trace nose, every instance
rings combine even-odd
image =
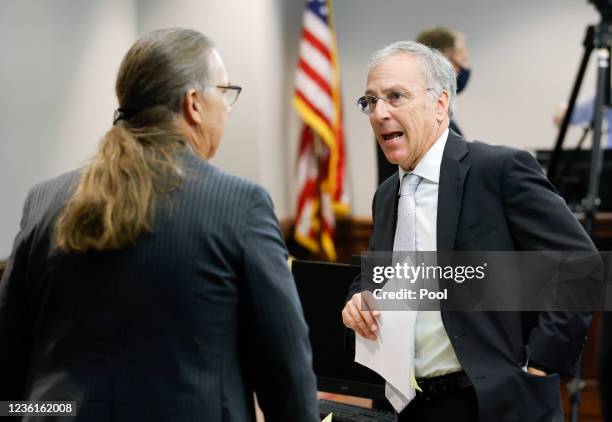
[[[373,110],[370,114],[371,119],[378,121],[390,120],[389,107],[386,101],[379,99],[376,103]]]

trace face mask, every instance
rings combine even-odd
[[[468,82],[470,75],[470,69],[461,67],[460,70],[457,75],[457,94],[461,92],[464,89]]]

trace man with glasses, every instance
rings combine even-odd
[[[374,231],[370,241],[369,251],[511,251],[516,250],[597,251],[578,222],[552,187],[531,155],[523,150],[467,141],[448,129],[456,94],[456,75],[450,62],[439,52],[416,42],[396,42],[378,51],[371,57],[365,95],[358,99],[358,108],[368,116],[375,135],[387,159],[398,167],[400,177],[387,179],[377,190],[373,202]],[[398,420],[413,421],[523,421],[562,420],[559,373],[571,374],[583,346],[586,330],[591,318],[591,313],[448,312],[442,307],[441,311],[418,312],[413,326],[405,329],[415,347],[414,360],[408,363],[414,366],[416,398],[403,400]],[[362,296],[362,284],[359,276],[352,285],[342,316],[344,324],[366,340],[378,341],[380,311],[371,311]],[[393,389],[388,387],[388,396],[393,403]],[[398,362],[408,356],[397,356]]]

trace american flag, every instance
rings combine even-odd
[[[336,260],[336,253],[333,240],[335,231],[335,216],[348,214],[349,208],[345,182],[345,157],[337,50],[333,25],[331,0],[307,0],[303,23],[303,28],[296,79],[296,86],[293,103],[303,123],[298,151],[297,164],[298,194],[294,236],[297,242],[315,253],[323,253],[331,260]]]

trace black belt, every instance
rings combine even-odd
[[[449,374],[436,377],[418,379],[417,382],[422,392],[417,389],[416,394],[417,398],[428,400],[451,394],[463,388],[471,387],[472,383],[464,371],[460,371]]]

